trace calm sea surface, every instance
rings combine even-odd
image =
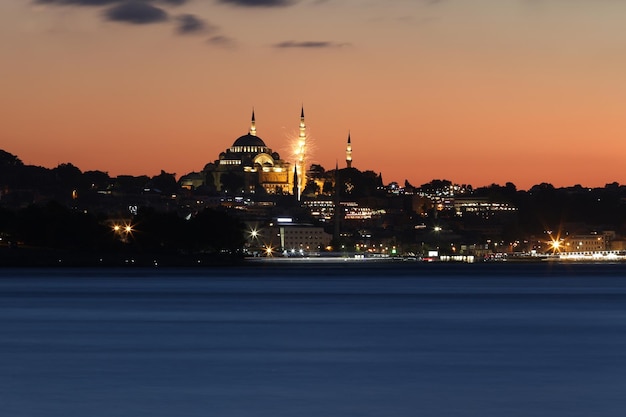
[[[626,413],[626,265],[554,265],[542,264],[456,265],[405,263],[395,265],[367,264],[292,265],[205,269],[0,269],[0,416],[21,417],[255,417],[413,416],[540,417],[623,417]]]

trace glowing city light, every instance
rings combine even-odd
[[[133,226],[129,223],[119,224],[120,223],[116,224],[113,224],[112,229],[113,233],[118,236],[119,240],[124,241],[122,242],[127,242],[129,237],[132,237],[134,230]]]

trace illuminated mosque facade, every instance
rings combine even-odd
[[[271,149],[266,144],[257,134],[255,116],[253,110],[250,128],[248,133],[237,138],[229,148],[219,154],[219,159],[205,166],[202,173],[207,185],[215,188],[218,192],[222,192],[229,187],[225,185],[234,178],[237,178],[244,192],[258,192],[260,187],[269,194],[294,194],[294,180],[297,176],[294,167],[291,163],[280,158],[279,154]]]
[[[299,131],[293,163],[282,159],[278,153],[269,148],[263,140],[257,134],[255,115],[253,109],[250,127],[248,133],[237,138],[230,147],[219,154],[219,158],[213,162],[206,164],[202,172],[190,173],[180,178],[180,185],[185,188],[194,189],[204,186],[221,193],[235,190],[250,193],[264,192],[268,194],[293,194],[299,200],[307,184],[307,136],[303,107],[300,116]],[[349,169],[352,165],[352,151],[350,135],[348,135],[346,151],[346,164]]]
[[[236,139],[232,146],[220,154],[218,160],[205,166],[203,171],[206,175],[207,182],[212,181],[217,191],[222,191],[224,176],[233,174],[243,176],[243,191],[254,191],[259,185],[269,194],[290,194],[293,190],[294,174],[290,163],[281,159],[279,153],[272,151],[256,133],[256,123],[253,110],[250,126],[250,132]]]

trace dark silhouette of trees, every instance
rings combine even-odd
[[[21,246],[75,251],[80,252],[104,253],[113,251],[146,254],[155,254],[184,255],[193,254],[234,255],[239,254],[244,243],[243,225],[236,219],[225,212],[207,209],[202,211],[188,220],[179,216],[174,212],[160,212],[150,208],[142,208],[132,221],[132,231],[114,231],[111,224],[91,214],[69,208],[53,201],[42,205],[32,205],[16,211],[0,208],[0,235],[6,241],[19,242]]]
[[[321,192],[320,188],[317,183],[313,180],[308,180],[305,188],[302,193],[304,195],[314,195],[320,192]]]
[[[52,169],[52,172],[55,176],[58,181],[65,184],[69,186],[76,185],[80,183],[82,174],[81,170],[72,164],[70,163],[63,163]]]
[[[355,168],[344,168],[337,171],[328,171],[328,174],[335,177],[335,179],[338,183],[338,188],[341,198],[359,199],[360,198],[377,196],[382,193],[379,191],[380,176],[373,171],[364,171],[362,172]],[[326,190],[326,185],[323,189]]]
[[[208,253],[217,254],[222,252],[232,254],[240,251],[244,243],[244,226],[235,218],[224,212],[211,209],[206,209],[187,220],[172,212],[161,212],[148,208],[142,208],[134,219],[132,240],[131,244],[142,251],[155,252],[171,252],[188,254],[195,253]]]
[[[231,193],[236,193],[244,189],[245,184],[245,180],[242,175],[232,172],[227,172],[222,174],[220,178],[221,182],[221,186],[222,190]]]
[[[132,235],[128,237],[128,245],[140,252],[185,254],[204,253],[216,254],[223,253],[234,254],[240,251],[244,243],[244,226],[236,219],[225,212],[211,209],[206,209],[187,219],[180,217],[174,212],[166,212],[158,211],[152,208],[141,208],[133,220],[133,230]]]
[[[447,180],[434,179],[428,183],[422,184],[420,187],[420,191],[427,193],[435,193],[440,190],[449,189],[453,182]]]
[[[22,161],[16,156],[10,153],[3,150],[0,150],[0,167],[20,166],[24,165]]]
[[[82,182],[88,186],[89,188],[93,188],[103,190],[107,189],[111,184],[111,179],[107,172],[100,171],[96,170],[97,171],[85,171],[83,174],[83,178]]]
[[[175,173],[168,173],[162,170],[160,174],[151,178],[146,185],[146,187],[154,191],[166,195],[176,194],[179,188],[178,184],[176,180]]]
[[[512,202],[516,200],[517,190],[516,186],[512,182],[507,182],[504,187],[497,184],[493,184],[489,186],[485,187],[480,187],[473,190],[473,195],[479,197],[485,197],[492,201],[499,201]]]
[[[312,164],[309,169],[308,176],[315,178],[319,178],[323,177],[326,171],[323,166],[322,166],[318,164]]]
[[[193,245],[192,250],[200,252],[218,253],[223,252],[234,253],[240,251],[245,241],[244,236],[244,225],[233,217],[222,211],[210,209],[205,209],[189,221],[189,241]]]
[[[185,220],[179,216],[174,212],[161,212],[154,209],[155,208],[141,207],[137,215],[133,218],[132,225],[133,230],[131,235],[127,237],[128,244],[134,248],[144,252],[157,253],[164,253],[176,251],[184,247]]]
[[[13,225],[5,225],[7,234],[11,236],[11,240],[22,242],[27,245],[52,248],[87,250],[106,246],[106,237],[109,229],[98,221],[93,215],[70,209],[54,200],[44,205],[31,205],[12,215],[15,219]]]
[[[114,179],[112,188],[116,193],[131,194],[141,194],[145,188],[149,180],[149,176],[140,176],[120,175]]]

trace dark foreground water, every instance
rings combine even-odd
[[[0,270],[0,416],[21,417],[193,417],[198,416],[329,417],[338,416],[615,417],[626,415],[626,265],[337,265],[178,270],[142,269],[111,270],[105,269]]]

